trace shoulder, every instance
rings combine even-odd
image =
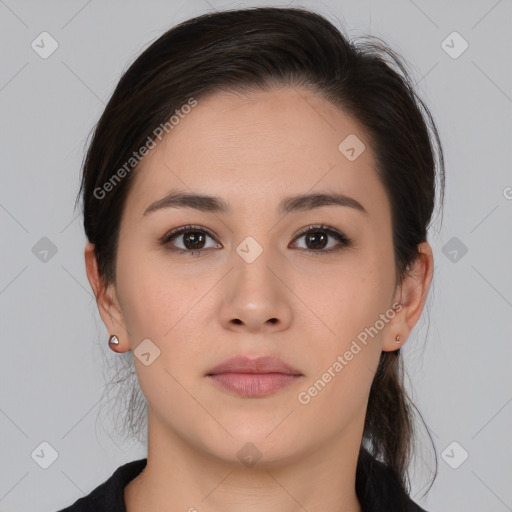
[[[387,465],[375,458],[367,451],[362,449],[357,465],[356,476],[356,491],[362,507],[362,512],[427,512],[413,501],[404,490],[395,474]]]
[[[126,512],[123,495],[124,487],[133,479],[140,474],[146,465],[147,459],[145,458],[129,462],[117,468],[115,472],[104,482],[84,497],[80,498],[67,508],[59,510],[58,512]]]

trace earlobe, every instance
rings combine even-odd
[[[393,351],[402,346],[419,319],[423,310],[433,276],[433,257],[432,250],[428,242],[423,242],[418,247],[419,255],[415,263],[406,276],[400,286],[400,297],[399,301],[401,308],[396,312],[395,317],[388,327],[387,332],[383,341],[382,351]],[[401,338],[398,344],[396,338],[397,335]]]
[[[95,297],[98,309],[101,317],[109,334],[120,332],[126,334],[125,324],[122,312],[119,305],[114,284],[105,285],[99,272],[94,244],[87,242],[84,252],[85,262],[87,276]],[[122,352],[129,349],[129,346],[123,348],[124,343],[120,343],[115,351]],[[128,336],[124,335],[122,338],[126,340]]]

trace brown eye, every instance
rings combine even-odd
[[[207,238],[211,238],[213,241],[213,236],[208,233],[205,229],[192,226],[184,226],[171,231],[162,238],[161,243],[171,251],[197,255],[201,252],[211,248],[219,248],[219,245],[215,246],[206,247]],[[181,246],[177,243],[181,242]]]
[[[349,237],[338,231],[323,225],[312,226],[302,229],[294,241],[304,238],[305,247],[299,247],[302,249],[309,250],[310,252],[325,253],[338,250],[344,247],[351,245],[352,241]],[[329,238],[334,239],[334,243],[329,244]]]
[[[203,233],[199,232],[187,232],[182,235],[185,247],[189,249],[199,249],[203,248],[205,241],[205,237]]]
[[[312,232],[305,235],[306,244],[308,248],[315,249],[323,249],[327,243],[328,237],[325,233],[321,232]]]
[[[161,240],[161,244],[172,252],[182,253],[197,256],[209,249],[216,248],[223,248],[219,243],[209,247],[205,246],[208,238],[214,240],[213,236],[203,228],[188,225],[178,228],[166,234]],[[305,246],[299,248],[306,250],[312,253],[324,254],[339,250],[352,244],[352,240],[342,233],[332,228],[322,225],[317,226],[310,226],[301,230],[294,240],[295,241],[304,238]]]

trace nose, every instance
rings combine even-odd
[[[289,327],[292,317],[292,308],[290,302],[293,296],[290,290],[290,285],[286,282],[287,276],[284,267],[269,250],[264,250],[257,259],[249,263],[235,253],[233,257],[233,269],[228,275],[224,285],[222,305],[220,313],[223,326],[227,329],[255,333],[267,333],[284,330]]]

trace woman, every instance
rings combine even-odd
[[[138,381],[147,403],[148,457],[122,466],[107,481],[64,511],[296,511],[422,511],[408,495],[407,472],[413,438],[411,406],[403,386],[400,350],[421,315],[432,279],[433,257],[426,235],[434,208],[437,176],[444,192],[444,165],[438,133],[427,108],[415,93],[399,57],[381,43],[351,44],[332,24],[318,14],[298,8],[256,8],[210,13],[187,21],[166,32],[137,58],[121,79],[98,124],[85,159],[81,189],[87,245],[85,249],[86,272],[115,353],[131,352]]]

